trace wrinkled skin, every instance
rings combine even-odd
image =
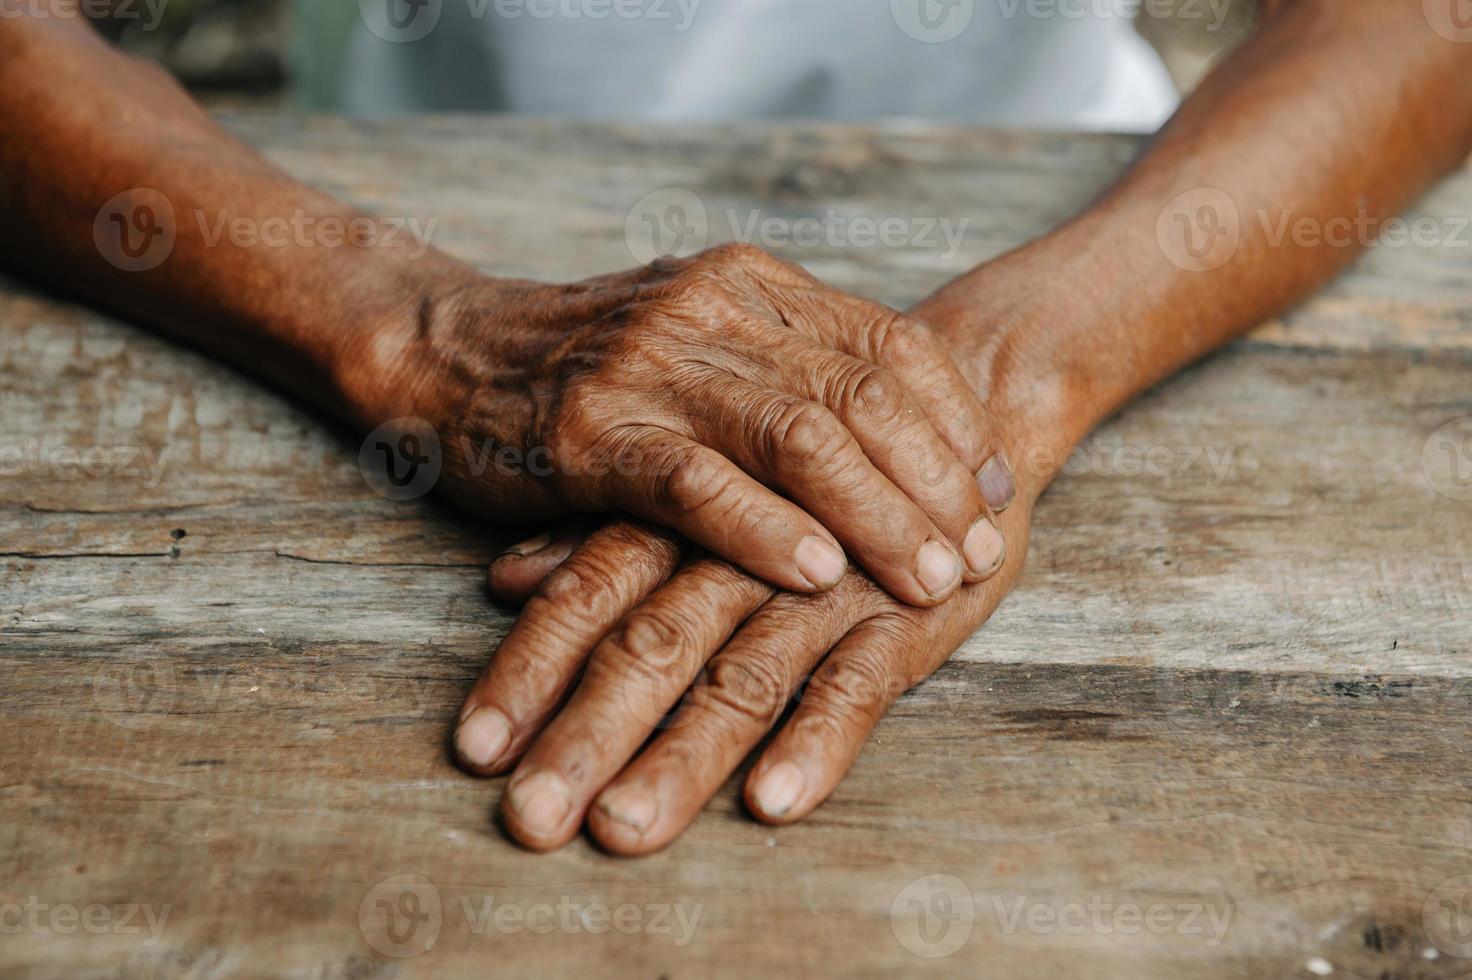
[[[1000,568],[1004,546],[976,473],[990,467],[1005,475],[992,503],[1004,510],[1014,493],[1004,462],[989,447],[989,425],[979,400],[930,330],[917,320],[826,287],[803,270],[754,248],[728,245],[698,256],[563,287],[472,278],[436,293],[428,329],[406,334],[387,359],[409,365],[402,387],[414,393],[409,409],[442,433],[447,470],[442,487],[475,512],[502,520],[579,512],[621,511],[676,530],[692,542],[779,587],[806,593],[833,587],[845,573],[845,553],[904,602],[928,607]]]
[[[621,522],[597,532],[580,548],[576,531],[562,531],[524,545],[491,567],[492,591],[514,601],[532,596],[462,709],[455,744],[462,765],[475,774],[512,772],[500,807],[514,839],[537,851],[561,847],[584,824],[599,843],[617,854],[644,855],[673,841],[766,733],[777,727],[746,781],[747,808],[763,822],[788,823],[810,813],[837,785],[880,715],[904,689],[925,677],[989,617],[1019,576],[1034,506],[1072,447],[1121,405],[1315,289],[1354,256],[1353,248],[1272,237],[1259,216],[1289,213],[1320,228],[1357,214],[1392,214],[1472,150],[1472,45],[1450,39],[1427,22],[1434,5],[1384,0],[1294,0],[1267,5],[1257,36],[1213,72],[1131,170],[1073,221],[949,284],[913,312],[941,336],[996,422],[989,437],[1016,468],[1017,502],[998,519],[1010,548],[1000,573],[931,610],[905,607],[857,573],[824,595],[777,594],[731,566],[683,548],[670,536]],[[1232,232],[1230,253],[1211,269],[1192,261],[1205,233],[1223,230]],[[670,724],[658,730],[663,710],[679,705]]]
[[[490,278],[434,249],[413,250],[367,236],[329,249],[285,237],[275,243],[212,239],[190,215],[222,209],[231,222],[262,229],[292,216],[349,228],[367,217],[295,180],[225,133],[165,74],[109,49],[63,0],[38,0],[0,22],[0,127],[23,138],[0,140],[0,220],[35,235],[0,237],[0,258],[224,357],[375,434],[392,425],[433,426],[445,454],[441,489],[481,515],[500,522],[578,512],[622,511],[674,530],[777,587],[810,593],[834,586],[852,560],[907,603],[929,607],[998,568],[1004,547],[977,476],[1000,508],[1011,498],[1005,463],[990,449],[991,427],[977,398],[929,329],[897,312],[827,287],[799,268],[750,246],[731,245],[635,271],[559,286]],[[133,269],[97,233],[98,216],[113,219],[131,241],[144,214],[173,240],[157,267]]]
[[[965,587],[941,609],[921,610],[900,603],[861,574],[851,574],[835,589],[814,597],[782,593],[717,559],[682,555],[678,541],[664,532],[629,522],[610,523],[579,545],[580,531],[559,532],[531,554],[503,556],[490,569],[491,590],[508,602],[526,601],[525,609],[468,699],[466,713],[487,708],[509,721],[505,749],[489,766],[461,761],[481,776],[516,768],[502,807],[507,830],[537,851],[561,847],[585,824],[600,843],[619,854],[640,855],[660,849],[676,838],[795,701],[796,705],[746,779],[746,801],[751,812],[770,824],[794,823],[820,805],[846,774],[878,720],[901,694],[934,672],[962,640],[988,619],[1021,572],[1031,507],[1020,502],[1003,516],[1005,534],[1020,545],[990,582]]]
[[[563,288],[494,281],[432,249],[417,258],[378,247],[328,249],[215,247],[184,220],[166,262],[148,271],[127,270],[104,254],[94,224],[113,199],[146,188],[180,209],[218,206],[255,225],[293,215],[348,222],[362,215],[291,177],[222,130],[164,73],[108,49],[64,0],[33,0],[0,25],[0,210],[4,262],[242,367],[324,410],[369,429],[407,413],[432,421],[447,437],[445,488],[477,512],[501,519],[612,507],[682,532],[684,538],[619,519],[579,548],[576,530],[525,543],[491,569],[497,592],[532,599],[464,706],[455,744],[466,767],[483,775],[517,766],[504,801],[511,834],[539,850],[568,841],[582,820],[611,851],[644,854],[674,839],[818,665],[797,709],[755,765],[746,797],[756,816],[775,823],[801,818],[834,788],[883,708],[937,665],[990,614],[1020,572],[1033,506],[1065,453],[1120,405],[1316,289],[1356,254],[1325,239],[1270,238],[1265,215],[1320,229],[1392,216],[1472,151],[1472,51],[1453,0],[1263,0],[1256,36],[1219,63],[1126,175],[1078,215],[1041,239],[954,280],[916,312],[944,340],[896,313],[838,293],[754,249],[734,248]],[[478,452],[547,450],[557,465],[542,473],[476,471]],[[689,700],[642,754],[638,745],[693,682]],[[873,576],[842,574],[840,544]],[[999,540],[972,473],[998,510]]]

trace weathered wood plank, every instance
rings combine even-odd
[[[236,646],[178,658],[148,676],[69,662],[26,640],[7,657],[6,776],[7,897],[41,894],[48,903],[149,902],[166,921],[157,946],[126,936],[41,933],[6,936],[7,975],[44,976],[66,962],[69,975],[254,976],[575,976],[591,969],[640,975],[951,975],[1258,978],[1296,975],[1316,955],[1350,976],[1454,977],[1466,972],[1452,959],[1428,960],[1422,909],[1435,887],[1468,869],[1472,799],[1459,748],[1472,726],[1466,684],[1434,679],[1378,687],[1356,678],[1095,666],[954,665],[899,705],[837,799],[804,825],[773,833],[744,818],[730,788],[674,850],[643,862],[605,858],[581,840],[556,856],[536,857],[509,848],[486,822],[500,787],[461,779],[443,765],[440,700],[454,697],[471,658],[412,648],[390,662],[378,645],[337,647],[330,656]],[[432,881],[441,903],[439,936],[425,955],[398,964],[376,956],[359,930],[360,903],[381,880],[407,873]],[[545,935],[480,927],[486,900],[525,909],[538,904],[680,905],[694,932],[589,935],[576,918]],[[892,906],[934,893],[910,883],[934,874],[959,880],[971,902],[965,945],[945,960],[920,957],[935,949],[891,921]],[[1159,935],[1130,916],[1158,907]],[[356,685],[352,673],[369,665],[384,672]],[[1099,907],[1081,928],[1073,908]]]
[[[1466,625],[1472,618],[1472,504],[1437,489],[1422,464],[1428,441],[1449,420],[1472,415],[1468,368],[1455,356],[1426,359],[1391,353],[1314,354],[1246,344],[1166,384],[1099,431],[1073,458],[1040,509],[1028,579],[997,622],[966,645],[961,657],[1088,664],[1106,656],[1185,666],[1389,670],[1464,675],[1472,671]],[[31,584],[16,629],[71,622],[87,637],[109,632],[119,613],[114,600],[77,597],[86,582],[148,598],[139,607],[176,612],[129,628],[238,636],[261,625],[259,617],[298,617],[287,632],[322,643],[349,632],[367,641],[389,621],[403,638],[435,636],[445,624],[421,616],[453,595],[471,610],[480,606],[480,570],[507,532],[472,524],[436,502],[398,505],[373,495],[356,467],[356,443],[235,375],[138,333],[97,322],[86,328],[37,326],[4,336],[3,380],[30,407],[10,414],[10,437],[41,462],[6,480],[13,507],[0,509],[0,535]],[[47,371],[58,350],[87,350],[95,333],[110,333],[125,345],[108,356],[137,365],[126,386],[137,407],[127,412]],[[131,447],[138,463],[120,478],[86,462],[90,453],[116,470]],[[326,587],[333,573],[311,562],[344,562],[342,586]],[[200,594],[249,603],[198,610]],[[78,463],[62,466],[56,448],[70,448]],[[331,602],[318,601],[312,582],[321,582]]]
[[[1114,178],[1137,151],[1137,137],[969,130],[912,123],[865,126],[634,127],[507,118],[455,117],[384,123],[285,119],[274,115],[232,115],[226,123],[283,165],[370,209],[419,222],[433,242],[493,272],[561,281],[636,265],[625,234],[625,219],[648,195],[676,187],[696,192],[705,220],[693,222],[711,244],[744,236],[754,219],[846,218],[911,220],[904,247],[868,246],[849,233],[804,246],[776,238],[759,241],[838,286],[904,308],[955,275],[1049,230],[1076,212]],[[1472,169],[1468,167],[1431,193],[1348,275],[1283,320],[1258,330],[1257,343],[1339,349],[1472,350],[1468,297],[1472,292]],[[956,249],[926,221],[964,223],[964,239]],[[1247,214],[1243,220],[1285,230],[1281,215]]]
[[[743,816],[732,783],[680,843],[648,861],[611,860],[583,841],[547,858],[511,848],[490,821],[501,784],[464,779],[446,760],[453,707],[511,620],[484,600],[482,567],[502,536],[432,501],[390,504],[363,484],[352,437],[212,362],[10,281],[0,282],[0,452],[0,526],[0,855],[0,971],[7,976],[673,976],[975,974],[1015,977],[1310,977],[1327,963],[1337,976],[1450,978],[1468,973],[1439,901],[1471,910],[1472,786],[1464,761],[1471,724],[1472,494],[1422,459],[1433,432],[1472,413],[1468,355],[1472,265],[1449,244],[1377,251],[1304,309],[1154,392],[1104,427],[1040,504],[1030,566],[1018,591],[940,674],[901,701],[836,797],[807,823],[774,833]],[[565,279],[633,264],[622,229],[634,202],[662,186],[695,188],[710,206],[782,215],[967,213],[974,224],[954,258],[914,249],[777,249],[836,282],[903,306],[960,268],[1042,231],[1096,191],[1132,152],[1130,140],[907,127],[664,131],[509,120],[445,119],[374,125],[245,115],[228,123],[294,171],[385,213],[441,218],[435,241],[497,272]],[[434,947],[408,960],[384,955],[377,900],[411,912],[397,875],[426,878],[441,904]],[[910,901],[945,912],[930,875],[948,875],[956,922],[917,938]],[[491,899],[524,915],[550,906],[551,932],[507,931],[482,918]],[[1460,175],[1421,207],[1439,216],[1472,212],[1472,176]],[[588,934],[589,903],[633,907],[637,929]],[[60,905],[95,908],[97,929],[68,928]],[[146,914],[119,923],[128,904],[166,918],[154,943]],[[1159,935],[1141,927],[1131,910],[1158,915]]]

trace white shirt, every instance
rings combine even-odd
[[[1154,131],[1176,106],[1176,92],[1161,63],[1124,14],[1132,5],[1108,0],[361,0],[338,90],[341,109],[374,115],[447,110],[502,111],[595,118],[711,121],[779,117],[841,120],[916,117],[1031,127]]]

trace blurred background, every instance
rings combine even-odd
[[[214,106],[287,106],[316,111],[341,111],[352,106],[344,91],[345,67],[354,32],[361,31],[359,4],[349,0],[151,0],[110,0],[119,13],[98,23],[101,30],[122,47],[163,64],[202,100]],[[1133,3],[1122,0],[1115,7],[1137,10],[1133,28],[1158,58],[1179,91],[1189,91],[1219,56],[1237,43],[1250,27],[1256,0],[1222,0],[1226,24],[1203,31],[1199,14],[1172,16],[1205,0],[1155,0]]]
[[[140,4],[113,3],[114,14],[95,23],[104,34],[124,48],[165,65],[191,89],[207,100],[275,103],[288,99],[292,91],[288,67],[294,17],[288,0],[171,0],[157,8],[157,14],[143,11]],[[334,6],[353,15],[357,5],[320,3],[316,6]]]
[[[166,0],[151,8],[142,0],[110,0],[115,13],[96,22],[101,32],[124,49],[164,65],[204,102],[219,105],[291,105],[327,111],[338,108],[337,86],[347,45],[359,18],[359,5],[351,0]]]

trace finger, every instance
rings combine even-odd
[[[751,812],[766,823],[785,824],[801,819],[823,802],[848,772],[876,724],[903,692],[929,675],[944,657],[931,659],[926,651],[933,641],[916,628],[914,619],[882,615],[859,625],[834,648],[803,692],[798,707],[759,759],[746,781],[745,798]]]
[[[920,508],[894,486],[868,459],[848,429],[824,406],[735,377],[714,375],[691,387],[693,419],[697,438],[725,453],[738,467],[783,491],[841,542],[848,554],[893,596],[914,606],[932,606],[951,596],[963,581],[963,563],[947,535],[938,530]]]
[[[545,577],[569,558],[588,536],[592,527],[584,522],[577,522],[552,529],[508,547],[490,563],[488,570],[488,588],[493,598],[507,605],[519,607],[528,600]]]
[[[945,608],[918,612],[895,607],[865,620],[837,643],[802,692],[795,711],[763,752],[747,779],[744,797],[754,815],[768,823],[785,824],[803,818],[825,800],[848,772],[876,724],[902,694],[931,675],[977,627],[994,612],[1020,573],[1025,556],[1029,515],[1025,510],[1008,515],[1008,534],[1022,542],[1002,573],[984,584],[969,587]]]
[[[605,494],[612,507],[673,528],[694,543],[777,587],[800,592],[824,591],[836,585],[847,571],[847,559],[840,545],[815,517],[755,481],[719,452],[662,429],[644,426],[625,435],[617,473],[607,479]]]
[[[701,559],[690,563],[652,598],[637,608],[596,648],[571,699],[535,740],[510,782],[502,805],[507,829],[517,840],[538,851],[561,847],[575,834],[592,799],[624,766],[690,684],[712,651],[719,649],[741,622],[773,594],[770,587],[715,559]]]
[[[1000,577],[968,589],[943,608],[916,613],[899,606],[861,575],[850,576],[838,588],[819,596],[779,595],[754,614],[708,666],[706,681],[695,687],[670,726],[601,794],[589,817],[590,832],[615,853],[644,854],[661,848],[677,837],[787,706],[811,663],[824,659],[824,667],[805,692],[788,728],[777,736],[754,769],[746,793],[751,810],[769,822],[788,822],[806,815],[831,792],[851,766],[875,722],[902,692],[927,677],[995,610],[1021,570],[1026,547],[1019,548]],[[1026,545],[1029,512],[1023,507],[1008,516],[1008,533]]]
[[[619,854],[640,855],[657,851],[678,837],[775,723],[804,677],[861,616],[864,603],[883,596],[876,587],[853,575],[841,587],[819,596],[778,595],[750,618],[723,649],[709,661],[705,673],[682,704],[670,725],[599,795],[587,818],[590,832],[604,847]]]
[[[596,644],[625,614],[673,573],[679,560],[679,545],[671,535],[627,522],[617,522],[597,531],[566,562],[546,577],[496,651],[464,703],[453,744],[460,764],[475,774],[490,775],[509,767],[540,729],[577,676]]]
[[[994,513],[1004,512],[1016,499],[1017,489],[1012,469],[1004,454],[996,449],[996,424],[978,394],[934,332],[919,320],[895,314],[862,336],[861,342],[867,347],[875,363],[888,367],[900,378],[915,401],[970,472],[978,474],[978,484],[987,503]]]
[[[995,573],[1005,556],[1005,542],[988,509],[981,482],[959,459],[891,371],[795,335],[786,345],[788,355],[778,359],[784,389],[826,406],[852,434],[860,448],[881,474],[920,508],[930,522],[956,546],[965,561],[967,582],[981,581]]]
[[[794,324],[807,329],[819,341],[858,358],[884,367],[895,373],[937,431],[971,473],[978,473],[993,454],[993,423],[983,403],[942,342],[924,322],[879,304],[826,287],[820,287],[820,302],[810,298],[805,306],[810,315],[795,318]],[[998,512],[1010,505],[1012,493],[988,497],[988,502]]]

